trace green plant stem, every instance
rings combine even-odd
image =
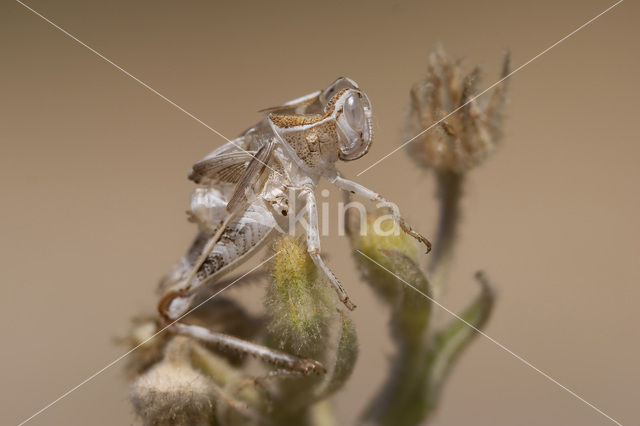
[[[333,414],[333,410],[330,401],[326,399],[322,401],[317,403],[311,407],[311,422],[313,426],[335,426],[335,419]]]
[[[430,303],[426,300],[422,300],[427,305],[421,309],[429,309],[428,317],[420,321],[402,320],[408,312],[402,308],[393,313],[392,322],[393,337],[399,350],[392,361],[392,372],[382,391],[374,400],[365,413],[365,419],[381,425],[416,425],[434,413],[438,390],[429,384],[432,379],[432,357],[435,329],[434,315],[440,309],[426,308]],[[439,202],[439,214],[436,238],[428,269],[430,286],[430,296],[437,300],[441,298],[454,250],[460,212],[460,203],[464,178],[463,174],[451,172],[437,172],[437,195]],[[411,298],[416,295],[405,293],[405,297]]]
[[[427,388],[425,380],[428,376],[424,371],[427,366],[426,362],[427,354],[425,346],[420,341],[396,336],[396,341],[399,351],[392,361],[392,370],[388,380],[380,394],[374,399],[375,403],[370,405],[365,415],[365,420],[377,424],[386,426],[407,425],[416,425],[425,417],[424,402],[424,392]]]
[[[433,414],[438,404],[438,400],[442,392],[445,381],[456,362],[471,342],[477,335],[477,329],[483,329],[490,317],[495,299],[495,294],[493,288],[484,274],[478,271],[476,278],[480,284],[481,290],[474,300],[460,315],[464,322],[457,318],[454,319],[434,336],[429,345],[428,369],[429,375],[428,388],[425,392],[426,396],[425,403],[427,414],[426,418]]]
[[[464,174],[447,171],[443,172],[436,172],[437,182],[437,196],[440,204],[437,231],[436,237],[428,268],[428,274],[433,291],[433,297],[439,300],[444,289],[447,276],[452,260],[459,222],[460,216],[460,203],[464,179]]]
[[[426,398],[428,371],[427,357],[430,349],[425,339],[425,332],[428,328],[431,306],[428,299],[416,298],[415,291],[407,286],[401,286],[401,301],[392,309],[391,324],[392,335],[398,351],[391,362],[392,369],[383,388],[368,407],[365,413],[365,420],[369,423],[385,425],[414,425],[420,423],[425,414],[424,405]],[[420,270],[418,264],[406,256],[390,251],[384,251],[394,271],[398,271],[403,280],[411,283],[426,294],[431,294],[429,283]],[[388,275],[392,284],[402,285],[394,276]]]

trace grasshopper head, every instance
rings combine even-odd
[[[339,159],[346,161],[358,159],[368,151],[372,140],[372,120],[371,105],[369,99],[353,80],[343,77],[338,79],[326,89],[287,103],[282,107],[266,109],[268,121],[274,133],[296,149],[298,156],[310,166],[316,165],[320,156],[329,161],[333,162]]]

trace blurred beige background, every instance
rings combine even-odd
[[[156,281],[189,244],[194,230],[184,215],[192,185],[184,176],[192,163],[224,141],[18,4],[5,0],[0,7],[0,107],[1,281],[0,424],[17,424],[125,351],[112,340],[126,331],[131,316],[154,307]],[[629,0],[513,76],[505,141],[494,157],[471,174],[464,203],[464,220],[447,305],[458,310],[477,290],[471,274],[485,268],[499,286],[500,299],[486,332],[621,422],[638,424],[639,343],[638,336],[640,210],[637,77],[640,72],[638,5]],[[428,50],[441,40],[451,56],[463,56],[486,67],[482,88],[496,81],[502,52],[509,47],[517,67],[613,3],[609,1],[447,1],[238,3],[146,1],[59,1],[30,0],[28,4],[227,136],[234,136],[259,118],[257,110],[322,87],[341,74],[352,77],[370,94],[376,116],[376,142],[367,157],[341,167],[349,178],[399,145],[409,86],[422,77]],[[477,338],[452,375],[434,425],[605,425],[609,421],[487,340]],[[352,314],[358,324],[362,351],[355,375],[336,400],[342,424],[352,424],[383,376],[393,347],[385,330],[388,313],[356,275],[346,238],[329,237],[322,240],[332,266],[360,307]],[[33,420],[32,425],[133,424],[120,362]],[[399,152],[357,179],[397,202],[415,228],[431,236],[435,217],[432,180]]]

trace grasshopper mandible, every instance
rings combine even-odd
[[[314,92],[264,111],[264,118],[232,141],[221,146],[193,165],[189,178],[201,186],[193,192],[189,213],[191,221],[198,223],[199,231],[190,249],[163,281],[161,288],[164,294],[157,309],[176,332],[205,340],[219,346],[258,356],[267,361],[302,374],[324,371],[324,367],[316,361],[297,357],[227,335],[213,332],[201,326],[190,325],[175,321],[187,312],[198,292],[256,252],[274,233],[275,227],[289,231],[290,221],[286,216],[304,214],[307,220],[305,232],[308,252],[314,263],[328,278],[342,303],[351,311],[356,308],[321,256],[315,189],[321,177],[343,190],[380,203],[390,204],[377,193],[357,183],[343,178],[335,167],[335,162],[356,160],[368,152],[372,139],[372,114],[370,100],[354,81],[348,78],[339,78],[326,89]],[[430,248],[430,241],[414,231],[395,210],[392,216],[403,230]],[[301,203],[291,199],[292,189]]]

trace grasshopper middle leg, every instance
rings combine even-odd
[[[341,302],[350,310],[354,310],[357,306],[350,300],[348,295],[333,273],[324,262],[320,254],[320,236],[318,222],[317,206],[314,193],[311,189],[304,192],[305,202],[305,206],[309,222],[306,231],[307,250],[314,263],[328,278],[335,290]]]

